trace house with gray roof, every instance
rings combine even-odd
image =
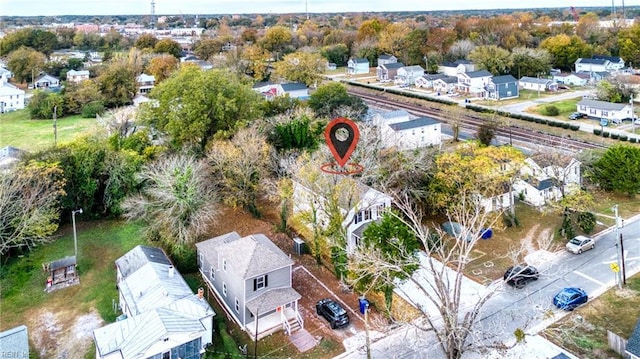
[[[28,331],[26,325],[22,325],[0,332],[0,358],[22,358],[27,359],[30,357],[29,352]]]
[[[523,202],[533,206],[540,207],[552,202],[562,199],[563,193],[567,194],[575,191],[579,189],[581,185],[581,162],[573,158],[565,158],[554,163],[548,160],[543,156],[536,156],[525,159],[524,165],[520,170],[520,178],[513,184],[514,195],[518,196]]]
[[[66,80],[69,82],[75,83],[79,83],[90,78],[90,72],[87,70],[69,70],[66,74]]]
[[[433,88],[433,82],[434,80],[446,77],[446,75],[442,73],[432,74],[424,74],[416,79],[414,83],[415,87],[420,88]]]
[[[570,73],[553,73],[553,80],[560,84],[563,84],[577,86],[584,86],[590,83],[591,77],[589,73]]]
[[[640,359],[640,320],[638,320],[634,329],[626,344],[625,348],[625,352],[629,357],[631,359]]]
[[[438,95],[442,94],[446,94],[453,93],[456,91],[458,84],[458,78],[451,76],[444,76],[444,77],[433,80],[433,89]]]
[[[522,89],[536,91],[549,91],[554,92],[558,90],[558,84],[553,80],[545,78],[540,78],[523,76],[518,82],[519,88]]]
[[[44,73],[35,79],[33,84],[35,88],[56,88],[60,86],[60,80],[57,78],[48,74]]]
[[[486,97],[486,87],[489,83],[492,76],[493,76],[489,71],[485,70],[481,70],[479,71],[465,72],[457,75],[458,82],[457,87],[458,91],[462,93],[471,95],[482,98]]]
[[[254,340],[258,340],[270,334],[283,329],[289,335],[296,329],[303,328],[304,323],[298,308],[298,301],[302,296],[292,288],[292,268],[294,261],[263,234],[255,234],[243,237],[236,232],[231,232],[196,244],[199,271],[202,277],[230,317]]]
[[[351,75],[364,74],[369,74],[369,60],[365,58],[350,58],[347,63],[347,74]]]
[[[604,59],[609,61],[610,63],[610,68],[614,70],[620,70],[624,68],[625,66],[625,61],[620,57],[615,56],[599,55],[594,55],[593,54],[592,59]]]
[[[290,98],[294,98],[302,100],[305,100],[309,98],[309,90],[306,84],[299,82],[290,83],[280,84],[281,91],[280,95],[289,95]]]
[[[391,63],[395,63],[398,62],[397,57],[394,56],[389,54],[381,54],[383,55],[379,55],[377,60],[377,64],[380,65]]]
[[[402,62],[395,62],[393,63],[386,63],[379,65],[376,69],[376,76],[378,81],[381,82],[393,81],[396,77],[397,73],[399,69],[405,66]]]
[[[405,150],[431,146],[439,146],[441,143],[441,123],[433,118],[425,117],[421,117],[404,121],[384,124],[380,128],[381,142],[384,147],[395,147],[401,150]]]
[[[443,73],[448,76],[452,76],[456,77],[458,74],[466,72],[471,72],[475,71],[475,65],[470,61],[462,59],[452,62],[444,62],[438,66],[438,73]]]
[[[424,74],[424,70],[421,66],[417,65],[411,66],[405,66],[398,69],[395,80],[396,84],[408,85],[412,85],[415,83],[416,79],[420,78]]]
[[[508,74],[506,75],[491,77],[487,85],[486,98],[496,100],[502,100],[515,98],[519,98],[519,92],[518,81],[512,75]]]
[[[213,323],[214,311],[204,297],[204,289],[200,288],[197,294],[193,293],[188,285],[161,248],[144,246],[139,245],[116,260],[116,276],[120,309],[123,313],[116,322],[94,330],[93,336],[96,347],[96,359],[180,358],[189,359],[200,359],[205,347],[212,342]]]
[[[579,58],[574,62],[575,68],[575,72],[592,72],[607,71],[611,71],[611,63],[606,59],[599,58],[595,59],[591,58]]]
[[[594,118],[606,119],[614,123],[620,123],[624,120],[638,117],[632,113],[632,106],[628,103],[616,103],[587,99],[582,99],[577,104],[577,112],[581,113]]]

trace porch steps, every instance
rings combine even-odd
[[[296,347],[301,353],[307,351],[311,349],[317,345],[319,341],[310,334],[307,330],[303,329],[299,329],[294,332],[289,336],[290,340]]]

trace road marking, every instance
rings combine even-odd
[[[594,282],[602,286],[606,286],[604,285],[606,284],[594,278],[583,273],[579,271],[574,271],[574,273],[584,278]]]

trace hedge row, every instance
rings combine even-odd
[[[606,138],[616,139],[622,141],[628,141],[632,143],[636,143],[637,139],[634,137],[629,138],[626,134],[611,133],[607,131],[603,131],[602,129],[598,129],[594,128],[593,133],[594,135]]]

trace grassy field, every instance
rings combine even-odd
[[[588,304],[576,310],[546,330],[543,335],[557,344],[567,349],[579,357],[586,359],[593,359],[619,357],[616,353],[608,348],[607,329],[626,339],[630,337],[640,316],[640,276],[637,275],[627,280],[627,286],[620,290],[616,287],[611,289],[596,299],[590,300]]]
[[[25,109],[0,115],[0,148],[10,145],[17,148],[28,151],[35,151],[42,150],[54,145],[54,141],[53,120],[30,120],[28,110]],[[97,126],[96,120],[89,118],[82,118],[78,115],[75,115],[57,119],[57,143],[60,144],[71,140],[80,134],[95,130]]]

